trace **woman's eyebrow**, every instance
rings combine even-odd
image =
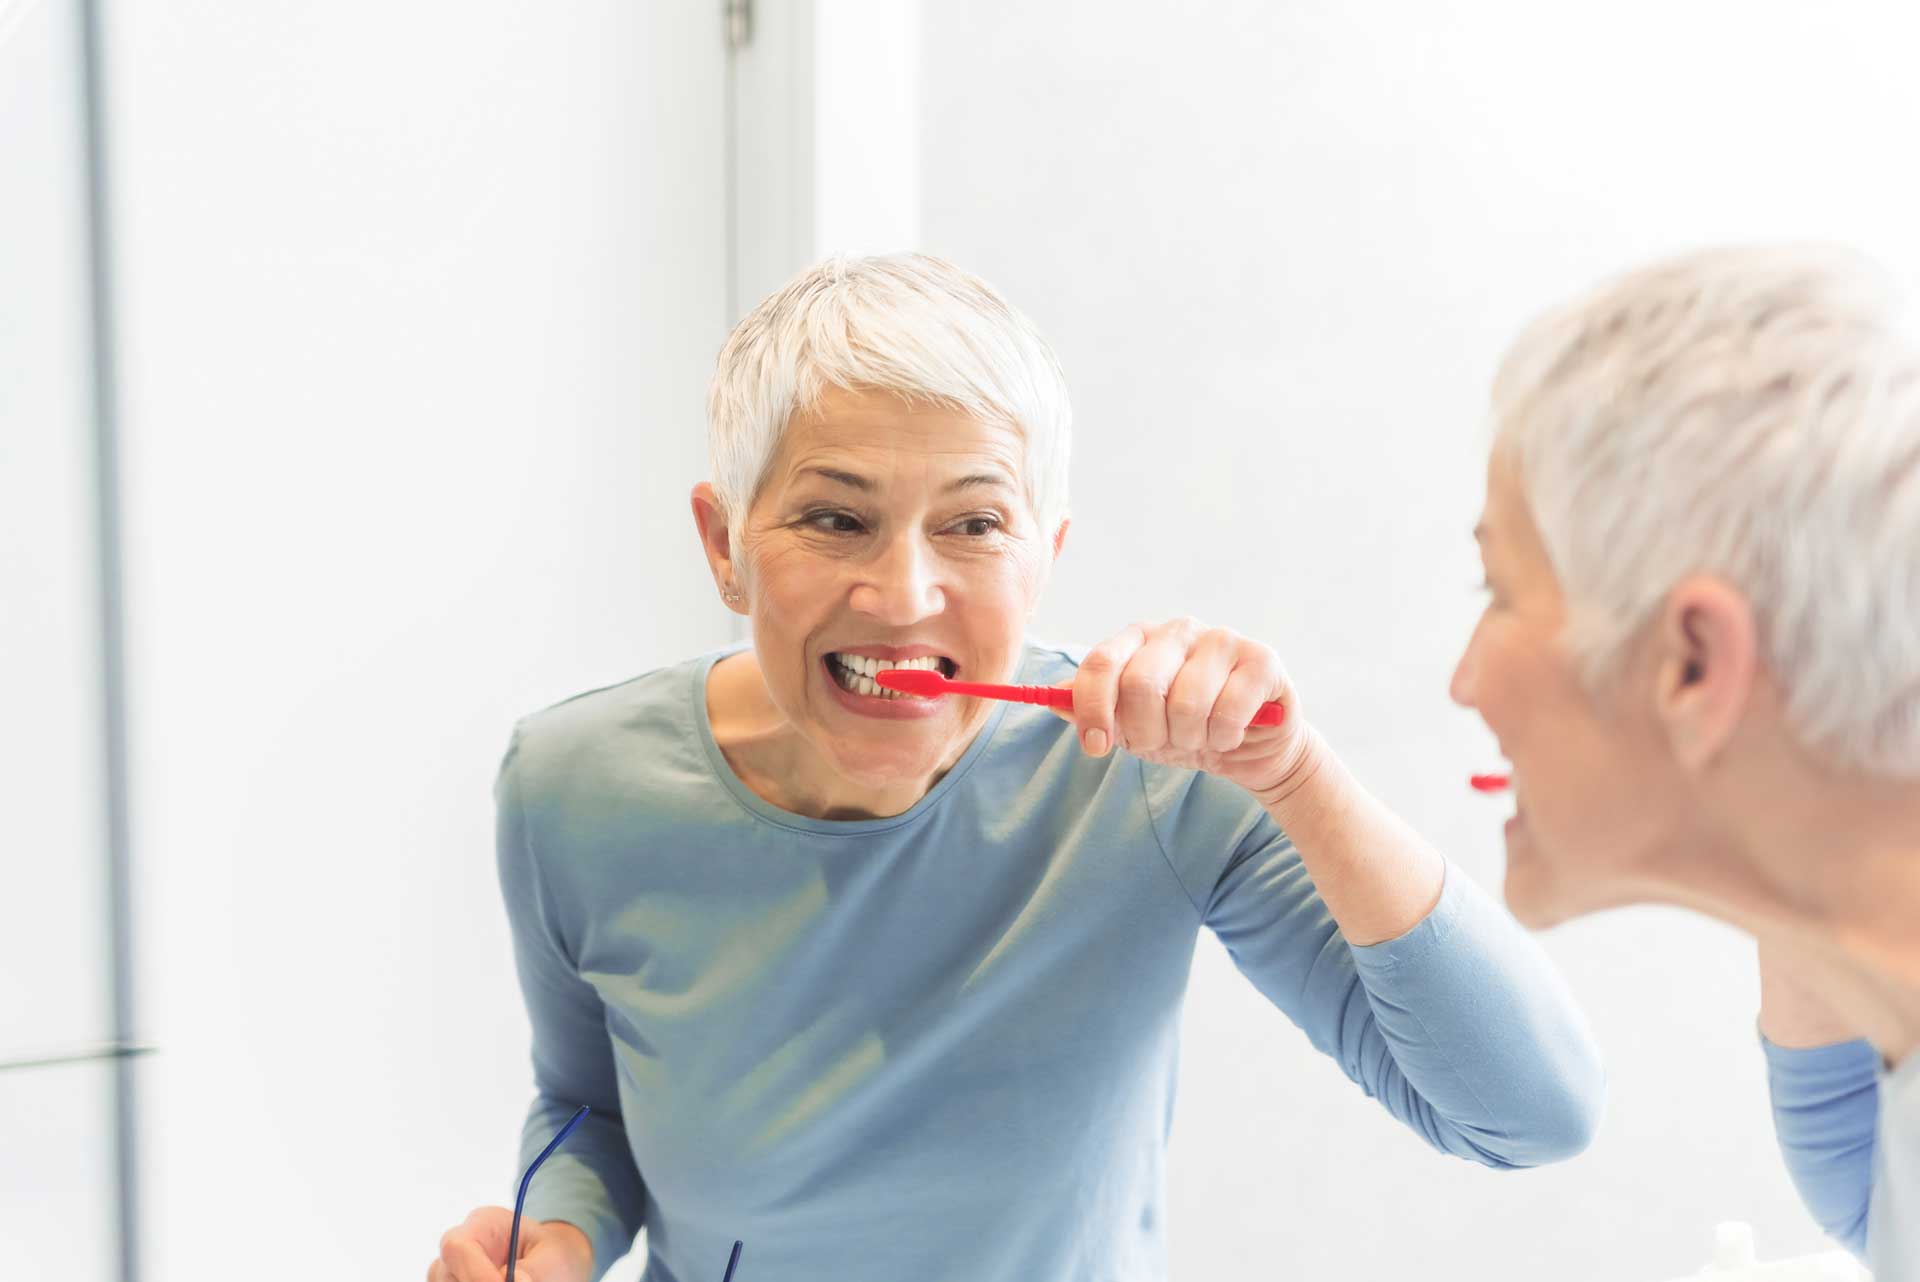
[[[812,474],[839,484],[865,492],[872,492],[876,486],[870,479],[854,474],[835,469],[817,466],[810,466],[800,470],[802,475]]]
[[[996,487],[1013,488],[1010,478],[999,472],[983,472],[970,474],[954,481],[945,487],[947,492],[976,487]]]

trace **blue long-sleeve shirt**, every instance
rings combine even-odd
[[[1864,1039],[1808,1048],[1783,1048],[1762,1037],[1776,1132],[1791,1177],[1811,1215],[1823,1230],[1868,1262],[1876,1282],[1920,1282],[1920,1054],[1910,1055],[1898,1070],[1889,1074],[1879,1053]]]
[[[647,1227],[647,1282],[717,1278],[736,1237],[747,1243],[736,1282],[1038,1282],[1071,1278],[1155,1282],[1165,1278],[1164,1149],[1171,1123],[1179,1013],[1200,928],[1213,929],[1245,975],[1362,1089],[1437,1149],[1499,1168],[1565,1158],[1587,1145],[1601,1109],[1603,1073],[1584,1021],[1538,945],[1466,878],[1450,868],[1436,909],[1401,938],[1362,948],[1344,941],[1287,836],[1243,789],[1208,775],[1083,754],[1068,724],[1042,709],[999,703],[958,763],[905,814],[860,822],[811,819],[774,808],[737,779],[713,740],[703,697],[708,670],[729,649],[574,698],[520,720],[497,780],[499,870],[532,1032],[536,1098],[524,1126],[524,1163],[582,1102],[595,1111],[534,1178],[526,1214],[579,1225],[594,1243],[596,1278]],[[1018,680],[1050,684],[1072,674],[1074,653],[1029,645]]]

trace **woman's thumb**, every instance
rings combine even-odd
[[[551,1235],[542,1235],[528,1247],[515,1265],[514,1282],[585,1282],[586,1274],[578,1269],[576,1259],[565,1244]]]

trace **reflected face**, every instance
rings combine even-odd
[[[891,393],[830,389],[812,414],[794,420],[736,541],[756,652],[770,696],[791,724],[841,777],[877,789],[924,780],[952,765],[983,724],[991,705],[972,698],[921,699],[882,692],[866,675],[880,666],[929,665],[964,680],[1005,681],[1014,677],[1027,619],[1043,587],[1055,547],[1041,537],[1023,485],[1024,441],[1015,430],[944,408],[910,405]]]
[[[1605,907],[1662,898],[1660,872],[1677,836],[1678,792],[1663,738],[1647,704],[1632,697],[1647,682],[1631,667],[1603,705],[1587,694],[1562,638],[1567,616],[1558,581],[1516,480],[1497,457],[1489,468],[1487,498],[1478,534],[1489,598],[1450,682],[1453,700],[1479,713],[1511,764],[1516,813],[1506,826],[1506,899],[1518,919],[1537,928]]]

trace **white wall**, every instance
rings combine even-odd
[[[1913,162],[1915,21],[1896,5],[1616,4],[1286,4],[1233,0],[1202,6],[983,2],[921,5],[923,244],[983,274],[1032,315],[1059,350],[1075,394],[1074,527],[1038,625],[1044,636],[1093,641],[1135,618],[1188,612],[1262,637],[1280,649],[1317,721],[1373,787],[1485,885],[1499,886],[1501,804],[1468,793],[1465,774],[1496,763],[1492,742],[1444,691],[1478,605],[1471,529],[1480,499],[1482,406],[1495,357],[1529,312],[1644,256],[1706,242],[1813,235],[1855,242],[1911,267],[1920,188]],[[1573,1164],[1503,1176],[1432,1154],[1351,1087],[1204,942],[1192,991],[1170,1171],[1174,1277],[1341,1277],[1649,1282],[1696,1268],[1721,1217],[1753,1220],[1765,1259],[1821,1245],[1776,1160],[1751,1022],[1757,996],[1749,945],[1713,924],[1665,911],[1627,911],[1554,931],[1546,941],[1593,1017],[1612,1074],[1611,1110],[1596,1146]]]
[[[685,504],[704,467],[704,388],[725,329],[725,58],[718,5],[305,2],[110,5],[123,247],[135,856],[150,883],[147,988],[155,1057],[150,1188],[158,1280],[423,1276],[442,1232],[478,1203],[512,1203],[518,1131],[532,1090],[525,1027],[494,870],[491,781],[516,716],[722,642],[727,630]]]

